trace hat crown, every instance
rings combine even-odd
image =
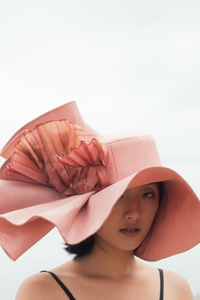
[[[107,169],[108,177],[109,175],[110,184],[117,182],[124,179],[129,176],[143,169],[155,166],[161,166],[161,163],[157,149],[154,139],[150,136],[142,133],[128,132],[126,133],[119,133],[107,135],[98,138],[101,143],[105,143],[109,152],[109,155]]]

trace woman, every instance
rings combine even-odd
[[[2,155],[7,159],[1,170],[1,189],[3,193],[0,210],[3,211],[0,217],[0,243],[9,256],[14,260],[37,241],[55,225],[67,243],[68,252],[76,254],[75,259],[49,272],[44,271],[26,279],[19,290],[15,300],[32,299],[151,299],[193,299],[190,289],[185,279],[169,271],[164,271],[164,281],[162,271],[149,266],[135,257],[145,260],[156,260],[185,251],[200,242],[199,222],[200,208],[199,200],[185,181],[175,172],[161,166],[154,140],[149,135],[131,133],[117,134],[96,138],[96,133],[83,122],[73,102],[43,116],[28,124],[14,135],[2,151]],[[62,114],[66,115],[71,122],[62,119]],[[192,230],[191,239],[184,239]],[[32,128],[39,123],[34,129],[24,132],[24,129]],[[6,204],[2,199],[6,199]]]

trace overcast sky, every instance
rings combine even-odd
[[[1,132],[0,147],[1,149],[14,132],[30,120],[47,111],[72,100],[76,100],[84,120],[97,131],[102,134],[118,131],[141,131],[151,134],[156,140],[162,163],[178,171],[189,183],[200,197],[199,173],[200,169],[200,21],[200,1],[172,0],[165,1],[119,0],[112,1],[108,0],[95,1],[67,0],[17,0],[0,1],[0,108],[1,116],[0,120]],[[5,300],[14,298],[18,287],[25,277],[42,269],[49,269],[64,262],[67,258],[62,248],[62,240],[55,230],[14,263],[9,260],[1,249],[0,254],[0,292]],[[173,270],[186,277],[190,284],[195,295],[199,292],[200,264],[199,256],[200,245],[186,253],[158,262],[156,266]]]

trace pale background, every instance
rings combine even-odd
[[[0,126],[1,130],[0,149],[4,145],[14,132],[26,123],[44,112],[75,99],[85,121],[102,134],[118,131],[141,131],[153,135],[156,140],[161,159],[163,164],[176,170],[186,179],[200,197],[200,83],[200,0],[179,1],[105,0],[97,1],[65,0],[17,0],[0,0]],[[69,258],[62,248],[64,243],[55,229],[14,263],[0,249],[0,299],[14,299],[18,286],[26,277],[43,269],[50,269],[64,262]],[[161,261],[155,264],[161,268],[170,269],[186,277],[190,284],[194,295],[200,293],[200,245],[185,253]]]

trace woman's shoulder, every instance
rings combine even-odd
[[[46,272],[40,272],[36,274],[32,275],[24,280],[19,288],[17,295],[15,299],[16,300],[33,300],[38,299],[36,300],[62,299],[63,295],[63,291],[55,280],[49,273],[45,271]],[[52,270],[52,272],[62,279],[64,272],[64,276],[66,280],[70,279],[71,273],[71,262],[68,262]],[[65,300],[67,296],[64,294]]]
[[[54,299],[58,299],[58,298],[62,299],[62,290],[52,276],[47,272],[39,272],[39,273],[32,275],[24,280],[19,288],[17,295],[15,300],[35,300],[35,299],[39,300]],[[59,274],[60,269],[62,274],[63,267],[61,266],[55,269],[57,274]],[[67,264],[66,264],[64,264],[66,270],[67,268]],[[65,277],[67,277],[67,274],[65,274]],[[65,296],[64,294],[65,298],[66,300],[66,294]]]
[[[30,276],[23,281],[18,291],[16,298],[16,300],[27,300],[32,299],[30,300],[39,299],[37,300],[44,299],[49,299],[48,297],[51,293],[52,295],[52,290],[53,288],[51,283],[49,274],[47,273],[39,273]]]
[[[166,299],[174,299],[189,300],[193,300],[193,297],[189,284],[185,278],[178,274],[168,270],[164,270],[164,288]]]
[[[189,284],[185,278],[178,274],[168,270],[163,270],[164,282],[164,295],[166,300],[171,299],[176,300],[193,300],[193,297]],[[154,277],[152,276],[157,276],[156,273],[158,274],[158,270],[142,261],[137,261],[137,262],[139,266],[143,271],[142,275],[143,274],[148,274],[148,277],[152,279]]]

